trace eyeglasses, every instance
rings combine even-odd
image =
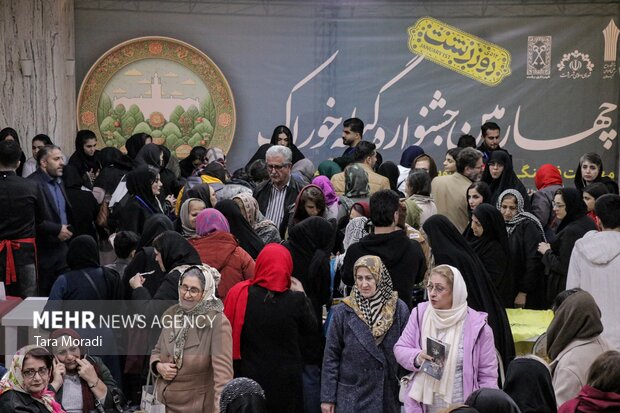
[[[180,290],[183,296],[184,295],[188,292],[190,293],[190,296],[194,297],[201,293],[203,291],[195,287],[188,287],[185,285],[181,285]]]
[[[288,164],[282,164],[278,165],[268,164],[267,167],[267,169],[272,170],[279,170],[277,171],[284,169],[282,168],[288,167]]]
[[[426,287],[427,290],[429,294],[432,293],[433,289],[440,295],[447,291],[447,288],[444,287],[440,285],[437,285],[433,286],[432,284],[428,284]]]
[[[38,372],[39,376],[43,378],[44,376],[48,375],[49,371],[50,370],[46,367],[42,367],[37,370],[33,369],[22,370],[22,374],[23,376],[29,379],[34,378]]]
[[[552,207],[555,208],[562,209],[560,208],[565,208],[566,206],[565,204],[555,203],[557,202],[552,202]]]

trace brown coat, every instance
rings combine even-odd
[[[173,381],[167,381],[160,377],[155,367],[155,362],[173,362],[174,343],[169,340],[171,328],[164,327],[150,358],[150,364],[153,371],[158,378],[156,383],[158,400],[166,404],[166,413],[188,413],[219,412],[220,395],[223,388],[233,377],[232,354],[232,333],[231,326],[224,314],[209,311],[205,320],[199,320],[201,325],[206,324],[205,329],[198,326],[188,329],[183,358],[183,364]],[[180,306],[177,304],[168,309],[163,315],[173,315]],[[208,320],[213,320],[212,326]]]

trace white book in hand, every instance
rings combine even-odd
[[[425,373],[438,380],[442,378],[445,363],[449,350],[450,345],[439,340],[427,336],[427,354],[433,358],[432,360],[425,360],[420,369]]]

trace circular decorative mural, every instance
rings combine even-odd
[[[119,44],[101,56],[90,69],[81,85],[77,105],[78,114],[77,123],[79,129],[91,129],[100,139],[100,146],[112,146],[124,150],[125,142],[132,134],[145,132],[152,136],[155,143],[165,145],[179,158],[185,158],[193,146],[218,147],[228,152],[232,144],[236,121],[234,98],[228,83],[222,72],[210,58],[195,47],[175,39],[163,37],[141,37]]]

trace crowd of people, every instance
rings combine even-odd
[[[283,124],[275,128],[270,142],[260,147],[244,167],[230,172],[222,149],[197,146],[181,162],[144,132],[132,136],[125,143],[124,152],[111,146],[98,150],[97,136],[87,129],[77,132],[74,152],[68,155],[45,134],[32,137],[32,158],[26,159],[17,131],[7,127],[0,133],[0,268],[7,295],[48,297],[46,310],[67,302],[116,300],[132,312],[149,317],[166,316],[210,322],[165,326],[153,332],[132,328],[122,338],[109,328],[96,331],[119,350],[99,356],[81,346],[61,345],[58,337],[83,338],[94,332],[64,328],[50,332],[50,346],[28,345],[15,354],[0,382],[0,412],[52,412],[129,411],[141,403],[143,384],[154,383],[153,398],[169,412],[337,413],[342,412],[619,412],[620,404],[620,306],[614,294],[620,285],[620,199],[617,182],[603,175],[601,156],[590,152],[579,158],[575,181],[565,186],[558,168],[548,163],[537,168],[534,188],[527,188],[515,173],[511,154],[500,146],[500,126],[490,121],[481,126],[480,145],[472,135],[463,135],[441,162],[414,145],[403,151],[399,164],[382,158],[374,143],[363,139],[364,123],[356,117],[343,122],[344,154],[315,164],[294,145],[292,132]],[[517,358],[507,308],[552,309],[555,315],[534,355]]]

